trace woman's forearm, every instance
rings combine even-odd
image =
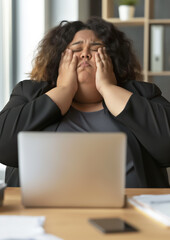
[[[133,93],[116,85],[107,84],[103,89],[102,94],[106,105],[110,112],[115,116],[119,115],[122,112],[131,96]]]
[[[71,87],[56,87],[50,90],[51,91],[46,92],[46,95],[51,98],[51,99],[60,109],[63,116],[66,112],[67,112],[70,107],[72,103],[73,98],[75,94],[74,88],[73,90]]]

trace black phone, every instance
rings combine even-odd
[[[114,233],[133,232],[137,232],[138,230],[138,229],[132,226],[123,220],[119,218],[97,218],[95,219],[89,219],[89,222],[92,224],[104,233]]]

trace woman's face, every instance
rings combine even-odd
[[[76,54],[78,62],[77,65],[78,90],[76,93],[75,98],[74,96],[75,101],[83,103],[92,103],[96,102],[101,101],[102,98],[99,92],[97,91],[96,86],[95,80],[96,76],[96,72],[95,53],[99,50],[97,49],[104,46],[101,40],[96,37],[93,31],[85,29],[80,31],[76,33],[72,41],[68,46],[68,48],[72,50],[74,54]]]
[[[72,41],[68,46],[68,48],[72,50],[75,55],[77,56],[78,60],[77,68],[78,80],[80,83],[83,82],[94,83],[95,79],[96,68],[95,59],[95,53],[97,52],[98,48],[103,46],[103,44],[101,40],[96,37],[93,31],[85,29],[80,31],[76,33]]]

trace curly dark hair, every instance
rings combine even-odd
[[[92,30],[99,39],[102,40],[106,48],[106,52],[111,58],[113,65],[113,67],[118,84],[131,80],[142,80],[141,67],[133,51],[131,42],[127,38],[124,33],[117,29],[113,24],[106,21],[101,18],[97,17],[92,17],[85,23],[78,21],[70,22],[66,21],[62,21],[59,26],[55,27],[48,32],[39,44],[37,51],[38,51],[36,56],[34,60],[34,65],[32,70],[29,75],[32,80],[43,81],[47,81],[55,85],[58,75],[58,70],[62,52],[66,49],[69,44],[73,39],[75,34],[79,31],[85,29]]]

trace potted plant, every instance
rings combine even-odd
[[[119,16],[121,20],[126,20],[130,19],[134,17],[135,7],[136,3],[137,5],[138,0],[117,0],[117,2],[119,6]]]

